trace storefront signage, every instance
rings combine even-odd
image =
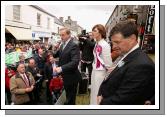
[[[149,8],[149,13],[148,13],[146,25],[145,30],[145,34],[151,34],[152,32],[153,25],[154,21],[155,13],[155,5],[151,5]]]

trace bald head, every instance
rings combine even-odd
[[[17,71],[22,74],[25,73],[25,65],[21,63],[17,66]]]

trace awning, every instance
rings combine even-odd
[[[32,31],[29,29],[15,27],[7,26],[4,27],[9,31],[7,32],[9,32],[18,40],[32,40],[30,41],[35,40],[41,40],[38,38],[32,38]]]

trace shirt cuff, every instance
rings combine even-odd
[[[62,71],[62,67],[60,67],[60,74]]]

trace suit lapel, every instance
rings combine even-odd
[[[118,65],[109,75],[104,81],[105,82],[109,80],[111,78],[113,77],[111,76],[119,70],[119,69]]]
[[[16,75],[16,79],[17,78],[23,79],[22,80],[26,86],[26,83],[22,77],[18,72]],[[26,71],[25,73],[29,83],[30,86],[31,83],[29,77],[29,75]]]
[[[112,75],[120,71],[118,70],[121,69],[121,68],[126,66],[127,64],[133,60],[134,60],[135,57],[139,55],[137,54],[139,54],[141,50],[138,48],[132,52],[121,61],[124,61],[125,64],[121,67],[119,67],[117,66],[110,74],[104,81],[105,82],[111,78],[112,78]]]
[[[65,51],[67,51],[70,46],[72,42],[72,38],[67,44],[64,49],[62,47],[60,55],[61,57]],[[62,51],[62,49],[63,49],[63,50]]]
[[[126,62],[126,63],[131,61],[134,60],[135,57],[139,55],[140,51],[141,51],[140,48],[138,48],[132,52],[122,60],[125,62]]]

